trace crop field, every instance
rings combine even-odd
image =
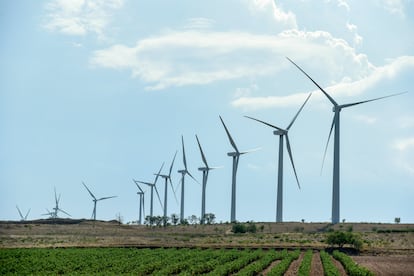
[[[279,250],[245,249],[193,249],[183,248],[179,249],[173,248],[164,249],[110,248],[64,248],[49,249],[34,248],[30,249],[0,249],[0,275],[7,275],[12,274],[23,275],[32,274],[36,275],[55,274],[105,274],[164,275],[282,275],[317,275],[312,269],[325,272],[329,275],[342,275],[344,270],[349,275],[374,275],[367,269],[358,265],[346,254],[334,251],[332,255],[322,251]],[[315,267],[312,261],[314,254],[320,255],[324,269]],[[334,262],[335,257],[339,262]]]

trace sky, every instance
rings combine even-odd
[[[201,183],[202,173],[196,169],[203,165],[195,137],[197,133],[210,166],[224,166],[210,172],[206,192],[206,213],[215,213],[217,222],[230,220],[231,177],[232,161],[226,153],[233,150],[219,119],[221,114],[239,150],[260,149],[240,157],[237,179],[236,219],[240,221],[275,221],[278,141],[271,128],[244,117],[251,116],[285,129],[310,93],[311,97],[290,129],[289,137],[300,185],[299,190],[285,147],[283,221],[327,222],[331,220],[333,138],[329,143],[325,163],[321,173],[323,156],[333,116],[331,103],[314,84],[284,57],[290,57],[340,104],[360,101],[406,91],[406,94],[343,109],[341,113],[341,156],[340,219],[349,222],[392,222],[399,216],[402,223],[414,223],[414,0],[381,0],[359,1],[338,0],[312,1],[304,0],[282,1],[259,0],[195,1],[72,0],[30,1],[0,1],[0,220],[19,220],[16,204],[24,213],[30,209],[29,219],[47,218],[43,214],[54,207],[54,187],[61,196],[60,207],[74,218],[90,218],[94,206],[90,196],[82,184],[82,180],[97,197],[118,196],[98,203],[96,219],[111,220],[120,215],[126,223],[138,219],[139,197],[133,179],[152,182],[163,161],[166,174],[174,155],[178,151],[172,174],[173,185],[179,200],[181,175],[177,171],[183,168],[181,140],[183,134],[189,172]],[[201,185],[187,177],[185,181],[185,217],[192,215],[201,216]],[[168,185],[168,214],[179,214],[179,205]],[[145,213],[149,214],[149,190],[145,187]],[[154,198],[154,215],[162,215],[161,205]],[[163,199],[165,185],[160,179],[156,185]]]

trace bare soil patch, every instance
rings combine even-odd
[[[388,256],[384,256],[353,256],[354,261],[360,265],[366,267],[376,275],[414,275],[414,255],[396,255]]]
[[[347,274],[344,268],[340,262],[335,259],[331,256],[332,261],[335,266],[337,267],[339,272],[341,276],[347,276]]]
[[[324,275],[324,272],[322,264],[320,257],[319,251],[317,251],[313,253],[312,260],[310,275],[313,276],[317,276]]]
[[[299,258],[293,261],[284,275],[293,276],[298,275],[299,268],[304,256],[304,252],[302,252],[299,257]]]

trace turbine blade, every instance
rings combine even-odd
[[[200,142],[197,135],[195,135],[197,140],[197,141],[200,151],[202,158],[203,163],[204,163],[207,168],[209,167],[207,163],[207,161],[202,149]]]
[[[85,187],[92,197],[92,198],[96,200],[96,198],[86,185],[83,181],[82,183]]]
[[[172,171],[174,163],[177,153],[177,151],[176,151],[173,159],[171,164],[168,176],[170,178]]]
[[[187,165],[185,151],[183,136],[181,137],[182,139],[182,146],[183,158],[183,162],[185,170],[187,170]]]
[[[239,150],[238,150],[236,145],[232,137],[231,136],[231,135],[224,122],[221,116],[219,116],[222,123],[224,127],[230,142],[232,146],[235,150],[237,152],[239,152]]]
[[[20,210],[16,204],[16,207],[21,218],[22,220],[24,218]]]
[[[178,204],[178,200],[175,192],[173,186],[171,179],[172,178],[168,178],[169,182],[170,182],[171,188],[173,192],[174,197],[177,204]]]
[[[153,183],[147,182],[142,181],[134,180],[135,183],[139,183],[147,185],[153,185]]]
[[[30,207],[24,218],[26,220],[31,210]]]
[[[103,197],[96,200],[98,201],[104,200],[108,199],[118,197],[116,196],[111,196],[107,197]]]
[[[140,191],[143,193],[143,191],[140,186],[139,186],[137,182],[139,181],[136,181],[133,179],[134,182]]]
[[[363,101],[341,105],[339,106],[342,108],[344,108],[352,106],[357,105],[374,101],[382,99],[399,95],[407,93],[408,92],[400,92],[402,93],[398,93],[385,96],[372,99]]]
[[[177,184],[175,188],[175,191],[177,191],[180,185],[181,183],[182,185],[182,181],[184,177],[183,173],[182,175],[179,182]]]
[[[306,72],[290,59],[291,58],[285,57],[294,65],[304,74],[322,91],[332,104],[336,106],[338,105],[337,103],[324,89],[309,76]]]
[[[258,119],[256,119],[252,117],[248,116],[243,116],[245,117],[256,121],[271,127],[279,130],[283,131],[285,130],[281,128],[271,124]]]
[[[166,162],[163,162],[161,167],[160,168],[158,172],[158,175],[157,173],[153,184],[155,185],[157,182],[159,176],[161,172],[161,170],[162,170],[165,163]]]
[[[194,177],[191,173],[187,171],[186,173],[197,183],[200,184]]]
[[[294,164],[292,152],[289,139],[288,135],[286,135],[286,143],[289,156],[292,166],[299,189],[301,189],[298,178],[295,166]]]
[[[158,191],[157,187],[154,185],[157,197],[158,197],[159,202],[161,206],[162,209],[163,207],[163,205]]]
[[[261,150],[260,146],[259,148],[252,149],[241,152],[240,151],[240,155],[249,153],[254,152]]]
[[[328,137],[328,139],[325,147],[323,159],[322,164],[321,170],[321,174],[322,174],[323,166],[324,166],[324,162],[326,158],[327,150],[330,139],[333,129],[335,122],[335,117],[334,115],[332,122],[330,130]]]
[[[58,211],[60,211],[64,213],[69,216],[72,216],[70,214],[59,208],[58,207]]]
[[[310,93],[303,104],[302,105],[298,111],[295,116],[292,120],[290,124],[288,125],[287,130],[289,130],[291,126],[292,126],[299,114],[302,110],[305,105],[309,99],[311,97],[312,93]]]

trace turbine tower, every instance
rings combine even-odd
[[[157,189],[156,184],[159,176],[164,165],[164,162],[156,175],[153,183],[149,182],[140,181],[134,180],[135,184],[139,183],[147,185],[151,188],[150,197],[151,195],[150,202],[150,217],[153,217],[153,193],[154,187],[161,207],[163,206]]]
[[[185,175],[188,174],[192,179],[198,183],[198,182],[192,175],[188,170],[187,165],[185,151],[183,136],[182,137],[182,145],[183,159],[184,169],[180,170],[178,170],[178,173],[181,173],[182,177],[181,178],[181,195],[180,214],[180,221],[183,222],[184,220],[184,191],[185,191],[184,187],[185,179]]]
[[[284,135],[286,138],[286,145],[289,156],[291,163],[299,189],[300,189],[300,186],[296,170],[293,159],[291,147],[288,134],[289,130],[295,121],[310,97],[311,95],[310,93],[286,129],[281,128],[271,124],[245,115],[245,117],[256,121],[276,129],[273,133],[279,136],[279,148],[278,171],[278,180],[277,189],[276,218],[276,222],[283,222],[283,155]]]
[[[21,211],[17,205],[16,206],[16,207],[20,216],[21,220],[21,221],[25,221],[27,220],[28,214],[29,214],[31,209],[28,210],[25,216],[24,217]]]
[[[177,153],[177,151],[176,151],[171,164],[168,175],[158,174],[157,175],[162,177],[165,181],[164,198],[164,215],[163,213],[164,219],[164,225],[166,225],[167,211],[167,194],[168,180],[170,183],[175,197],[176,199],[175,191],[174,193],[173,185],[171,180],[171,176],[172,170]]]
[[[144,192],[140,186],[139,186],[137,182],[134,181],[139,190],[137,193],[138,194],[140,198],[139,209],[139,224],[142,224],[142,215],[143,213],[145,218],[145,211],[144,196]]]
[[[83,181],[82,183],[87,190],[91,196],[94,203],[94,207],[93,209],[92,216],[91,216],[93,220],[96,220],[96,210],[97,202],[103,200],[117,197],[115,196],[104,197],[97,199],[95,196],[86,185]]]
[[[233,152],[228,152],[227,155],[231,157],[232,157],[233,162],[232,177],[232,184],[231,205],[231,222],[235,222],[236,220],[236,177],[238,166],[239,159],[240,155],[242,155],[250,152],[253,150],[240,152],[237,147],[226,126],[221,116],[219,116],[227,135],[230,142],[235,151]]]
[[[317,83],[301,68],[295,63],[287,57],[287,59],[305,75],[311,81],[319,88],[332,104],[333,108],[334,115],[325,149],[324,158],[325,159],[327,149],[332,132],[333,128],[335,128],[334,135],[334,146],[333,173],[333,183],[332,206],[332,215],[331,219],[333,224],[339,223],[340,219],[340,113],[343,108],[345,108],[386,98],[402,94],[407,92],[393,94],[389,95],[368,100],[345,104],[340,105]]]
[[[196,134],[196,136],[197,142],[199,147],[203,163],[204,163],[204,167],[201,167],[197,169],[201,171],[202,171],[203,175],[202,190],[202,196],[201,215],[201,224],[204,224],[205,220],[205,197],[206,187],[209,171],[220,167],[209,167],[205,156],[203,151],[199,140],[197,136]]]

